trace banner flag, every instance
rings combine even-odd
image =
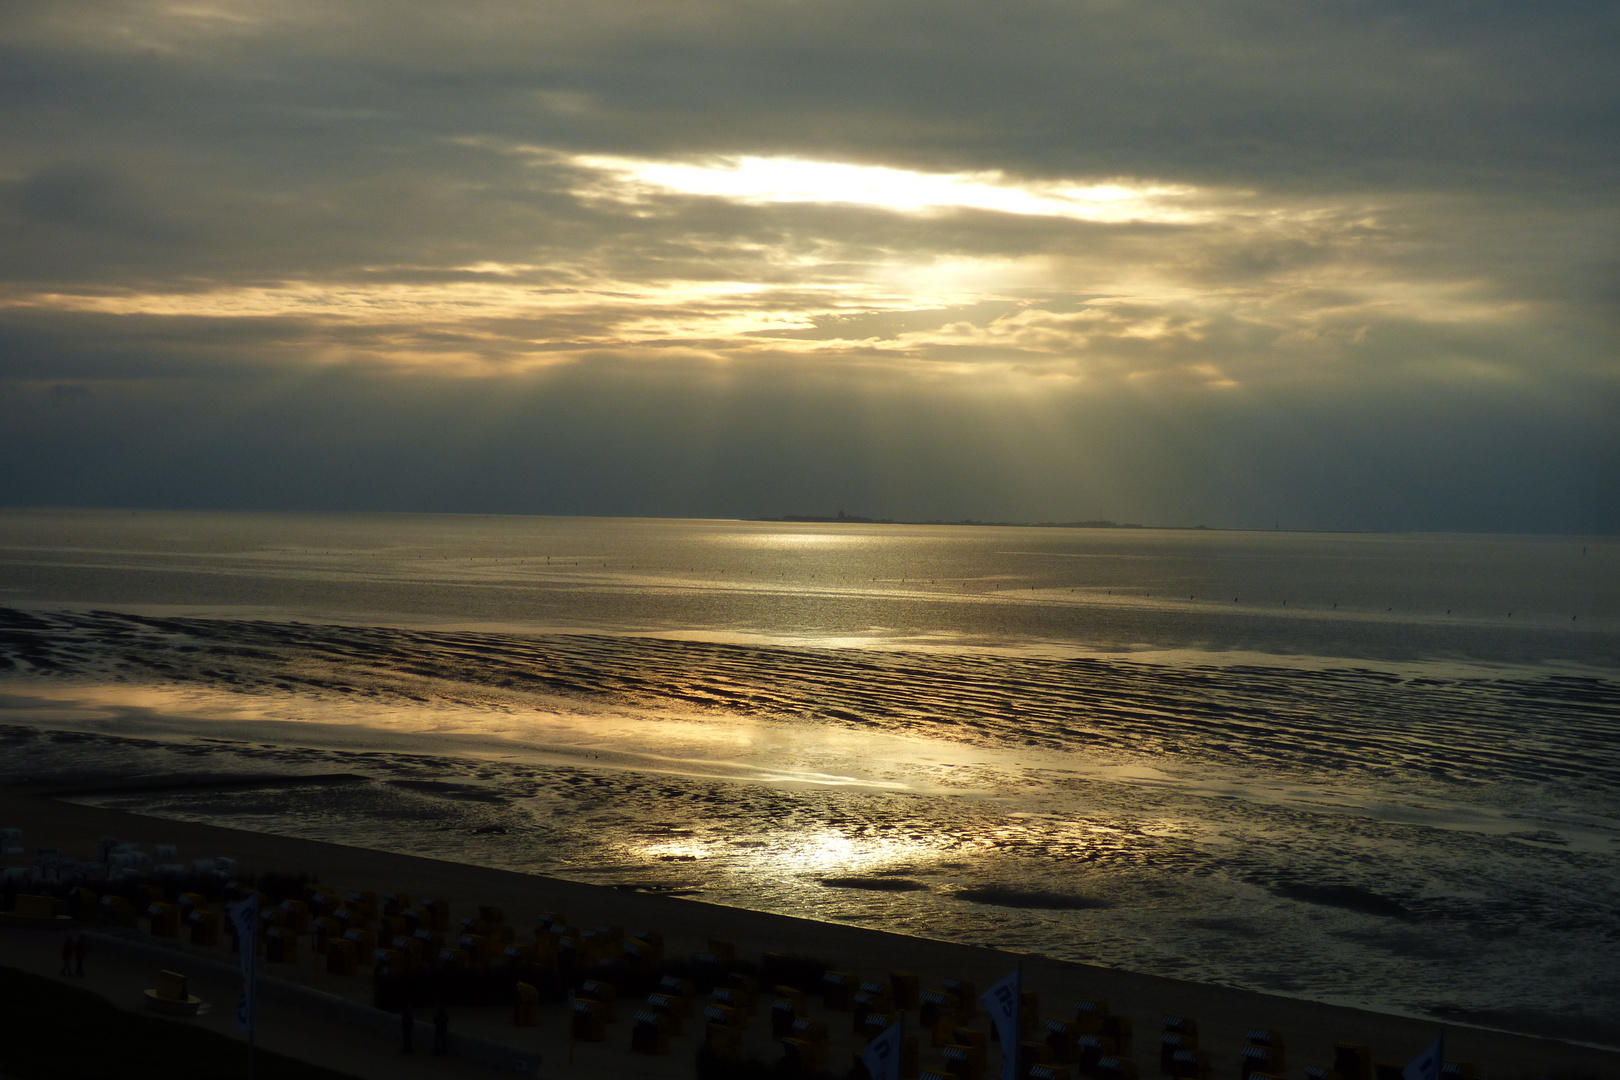
[[[1440,1080],[1444,1061],[1444,1036],[1443,1031],[1427,1050],[1407,1064],[1403,1072],[1403,1080]]]
[[[229,906],[228,914],[236,931],[239,950],[239,959],[242,983],[237,1012],[236,1031],[252,1032],[254,1028],[255,978],[258,920],[258,895],[256,891],[246,900]]]
[[[861,1060],[872,1080],[901,1080],[904,1016],[889,1026],[871,1042],[863,1054]]]
[[[1019,1011],[1021,999],[1021,967],[993,986],[981,996],[981,1001],[996,1026],[1002,1048],[1002,1080],[1016,1080],[1019,1042]]]

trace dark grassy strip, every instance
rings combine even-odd
[[[99,995],[43,977],[0,966],[0,1075],[18,1080],[191,1080],[222,1080],[246,1075],[246,1044],[208,1030],[119,1010]],[[354,1080],[346,1074],[261,1050],[255,1054],[255,1080]]]

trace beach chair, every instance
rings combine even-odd
[[[1176,1051],[1171,1057],[1165,1074],[1178,1080],[1207,1080],[1213,1074],[1207,1053],[1190,1050]]]
[[[669,1054],[671,1036],[675,1033],[674,1023],[669,1016],[650,1009],[641,1009],[636,1012],[631,1033],[631,1052],[657,1056]]]
[[[329,916],[334,914],[341,905],[341,897],[332,886],[310,885],[306,891],[306,901],[309,905],[313,916]]]
[[[1038,992],[1031,990],[1026,990],[1021,993],[1018,1017],[1019,1021],[1019,1037],[1021,1041],[1036,1038],[1041,1030],[1039,1022],[1040,1010]]]
[[[692,1002],[696,994],[696,985],[690,980],[675,976],[665,976],[659,980],[659,992],[680,1002],[683,1009],[682,1016],[691,1015],[692,1007]]]
[[[614,938],[610,930],[598,927],[577,930],[575,936],[578,959],[589,965],[594,965],[611,959],[622,952],[622,940]]]
[[[1052,1049],[1055,1061],[1067,1064],[1071,1064],[1078,1060],[1078,1041],[1080,1034],[1078,1026],[1075,1022],[1049,1018],[1044,1025],[1044,1042]]]
[[[919,1003],[920,985],[918,977],[915,973],[901,970],[891,970],[889,974],[890,993],[895,1008],[909,1011],[917,1009]]]
[[[294,934],[302,935],[310,931],[311,915],[309,907],[306,903],[296,900],[285,900],[280,906],[282,917],[282,924]]]
[[[503,924],[505,920],[504,912],[502,908],[496,906],[480,905],[478,909],[478,918],[492,924]]]
[[[1099,1080],[1138,1080],[1138,1072],[1136,1064],[1132,1060],[1115,1056],[1104,1056],[1097,1063],[1095,1075]]]
[[[198,945],[212,947],[218,945],[221,931],[222,921],[219,913],[204,909],[193,909],[187,920],[191,943]]]
[[[1112,1047],[1108,1052],[1115,1057],[1128,1058],[1132,1056],[1134,1023],[1129,1017],[1109,1014],[1101,1018],[1101,1034],[1105,1047]]]
[[[739,1030],[745,1029],[747,1022],[747,1016],[740,1010],[721,1004],[712,1002],[704,1006],[702,1013],[702,1018],[709,1027],[720,1025]]]
[[[986,1056],[984,1048],[960,1045],[947,1045],[942,1051],[946,1075],[954,1080],[984,1080]]]
[[[1084,1076],[1094,1076],[1099,1062],[1105,1057],[1112,1056],[1104,1045],[1103,1036],[1096,1034],[1082,1034],[1076,1040],[1076,1061],[1077,1072]]]
[[[328,942],[325,952],[328,972],[342,976],[352,976],[356,974],[358,965],[358,951],[354,942],[347,939],[333,939]]]
[[[178,905],[161,902],[148,904],[146,911],[150,931],[153,936],[167,938],[178,938],[180,930],[180,911]],[[18,897],[19,903],[25,898]]]
[[[475,957],[478,962],[484,962],[492,957],[492,941],[488,937],[470,933],[464,933],[457,939],[457,947]]]
[[[132,926],[135,922],[135,909],[126,897],[115,895],[103,895],[97,906],[102,921],[121,926]],[[17,901],[22,901],[20,895]]]
[[[1166,1015],[1162,1019],[1161,1027],[1163,1031],[1175,1033],[1196,1040],[1198,1032],[1198,1026],[1196,1020],[1180,1016]]]
[[[265,958],[268,963],[296,964],[298,956],[298,938],[285,927],[273,926],[265,933],[265,943],[266,947]]]
[[[1032,1064],[1027,1073],[1027,1080],[1070,1080],[1070,1071],[1062,1066],[1043,1063]]]
[[[942,983],[943,990],[957,999],[957,1019],[962,1022],[969,1022],[977,1015],[979,998],[974,983],[970,980],[947,978]]]
[[[84,886],[72,886],[67,893],[67,902],[70,914],[75,918],[86,918],[91,913],[95,911],[100,897],[99,893],[92,889]]]
[[[419,908],[423,912],[424,924],[435,933],[447,933],[450,928],[450,911],[449,906],[445,901],[430,899],[423,899],[419,904]]]
[[[312,918],[310,931],[312,952],[324,956],[327,950],[327,944],[335,937],[336,920],[326,915],[317,914]],[[312,911],[317,910],[312,906]]]
[[[690,1015],[690,1008],[685,999],[661,993],[653,993],[647,997],[646,1008],[669,1019],[671,1032],[676,1035],[683,1033],[685,1016]]]
[[[1373,1080],[1373,1057],[1370,1047],[1364,1044],[1335,1043],[1333,1049],[1334,1053],[1332,1071],[1338,1074],[1341,1080]]]
[[[1307,1066],[1304,1070],[1304,1080],[1338,1080],[1337,1075],[1332,1070],[1325,1066]]]
[[[664,962],[664,948],[661,935],[656,941],[634,935],[624,941],[621,947],[622,956],[634,967],[645,972],[651,972],[661,968]]]
[[[827,1061],[828,1047],[826,1042],[809,1041],[791,1037],[780,1040],[784,1055],[783,1064],[791,1070],[806,1072],[821,1068]]]
[[[852,997],[850,1007],[852,1014],[853,1030],[859,1031],[867,1014],[873,1012],[888,1014],[893,1012],[895,1007],[886,985],[875,981],[862,982]]]
[[[386,917],[400,916],[404,911],[412,906],[410,894],[400,893],[388,893],[383,896],[381,906],[381,914]]]
[[[557,970],[565,975],[571,976],[574,972],[582,970],[589,965],[585,958],[585,952],[576,936],[570,934],[556,938],[555,947],[557,962]]]
[[[1108,1003],[1105,999],[1089,998],[1076,1000],[1074,1004],[1074,1021],[1082,1035],[1099,1037],[1103,1034],[1105,1017],[1111,1016]]]
[[[607,1008],[600,1002],[577,996],[572,1001],[572,1032],[575,1039],[586,1042],[600,1042],[606,1040]]]
[[[1195,1034],[1165,1030],[1160,1033],[1159,1050],[1160,1071],[1167,1075],[1171,1074],[1169,1063],[1177,1053],[1197,1050],[1197,1040]]]
[[[514,1026],[527,1027],[539,1026],[539,993],[537,987],[525,982],[517,982],[516,987],[516,995],[513,1007],[512,1022]]]
[[[958,1003],[954,995],[941,990],[923,990],[918,995],[919,1022],[923,1030],[929,1033],[931,1045],[938,1048],[951,1042],[950,1036],[959,1016]]]
[[[696,952],[691,957],[691,969],[697,983],[706,989],[711,989],[717,986],[725,985],[727,980],[727,968],[719,954],[712,952]]]
[[[1056,1064],[1055,1050],[1044,1042],[1021,1041],[1017,1048],[1016,1071],[1020,1076],[1025,1076],[1034,1064]]]
[[[807,1017],[800,1017],[793,1022],[789,1033],[789,1037],[826,1043],[830,1037],[829,1028],[826,1022]]]
[[[846,1011],[851,1007],[855,991],[859,984],[858,978],[851,973],[836,971],[828,971],[823,974],[821,982],[823,1003],[826,1008]]]
[[[547,931],[538,928],[534,933],[534,938],[530,945],[532,952],[532,963],[543,968],[555,969],[558,962],[556,942]]]
[[[809,1016],[808,1002],[803,993],[792,987],[777,986],[770,1010],[772,1037],[778,1039],[786,1037],[796,1019]]]
[[[373,964],[377,948],[377,939],[375,934],[369,930],[359,929],[350,929],[343,934],[343,940],[351,941],[356,948],[357,962],[364,967]]]
[[[1442,1066],[1441,1075],[1442,1080],[1475,1080],[1475,1068],[1473,1062],[1445,1061]]]
[[[380,910],[377,892],[370,890],[360,890],[348,893],[345,898],[345,905],[352,914],[352,919],[362,925],[375,922],[380,914]]]
[[[581,983],[580,993],[585,998],[602,1003],[605,1007],[607,1020],[611,1022],[617,1019],[617,1008],[618,992],[615,984],[601,980],[591,979]]]
[[[423,943],[415,938],[403,936],[396,936],[391,943],[391,947],[403,957],[404,970],[415,970],[423,965],[428,954],[424,951]]]
[[[1240,1080],[1248,1080],[1256,1074],[1264,1076],[1281,1076],[1285,1068],[1282,1048],[1258,1045],[1252,1043],[1240,1048]]]
[[[730,1008],[743,1015],[753,1015],[755,998],[744,991],[733,987],[718,987],[711,991],[710,998],[711,1002]]]

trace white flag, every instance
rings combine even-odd
[[[1440,1080],[1444,1059],[1444,1037],[1443,1032],[1428,1049],[1407,1064],[1403,1072],[1403,1080]]]
[[[981,1001],[989,1013],[996,1027],[1002,1047],[1002,1080],[1017,1080],[1017,1064],[1019,1041],[1019,1013],[1021,998],[1021,968],[993,986],[981,996]]]
[[[872,1041],[862,1055],[862,1062],[872,1080],[901,1080],[903,1037],[903,1017],[888,1027]]]
[[[239,960],[242,979],[242,986],[238,1005],[236,1030],[246,1032],[254,1031],[254,992],[258,920],[258,895],[255,891],[247,900],[229,906],[228,913],[236,932],[239,949]]]

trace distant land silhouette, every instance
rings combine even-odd
[[[1147,526],[1136,523],[1120,523],[1104,519],[1060,522],[1050,521],[1030,522],[1008,521],[983,521],[969,518],[952,521],[935,519],[923,520],[902,520],[851,515],[840,509],[837,515],[788,514],[777,517],[750,518],[745,520],[766,522],[807,523],[899,524],[906,525],[949,525],[1113,529],[1169,528],[1176,529],[1208,530],[1209,526]]]

